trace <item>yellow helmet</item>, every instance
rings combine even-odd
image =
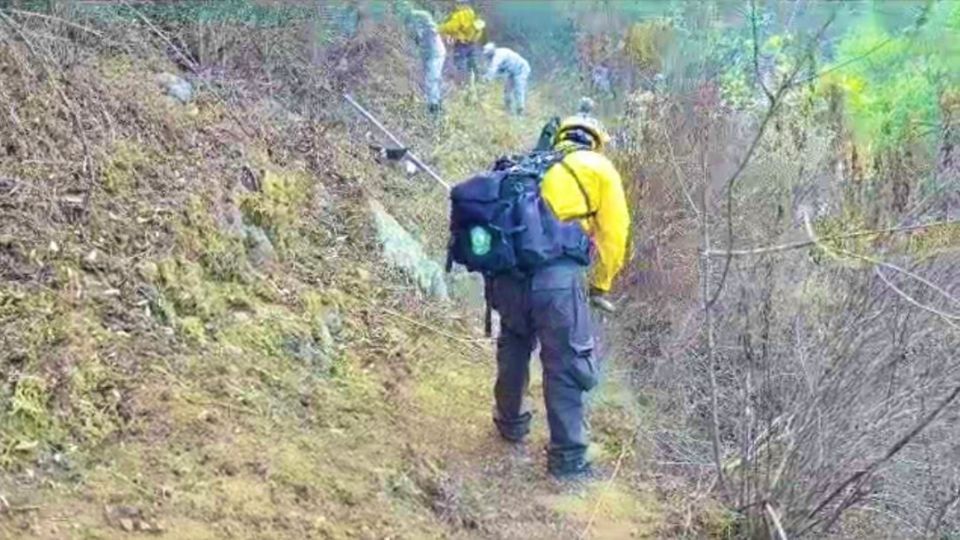
[[[592,117],[584,115],[576,115],[565,118],[561,123],[554,137],[553,144],[556,145],[564,141],[571,141],[589,145],[592,150],[601,150],[611,139],[609,134],[601,123],[596,119]]]

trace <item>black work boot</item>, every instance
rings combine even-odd
[[[500,418],[494,406],[493,421],[501,438],[511,443],[522,443],[530,431],[530,425],[533,414],[525,405],[518,417],[507,422]]]
[[[559,464],[548,462],[548,471],[553,478],[564,482],[589,481],[594,479],[595,475],[593,467],[591,463],[585,459],[581,459],[576,461]]]

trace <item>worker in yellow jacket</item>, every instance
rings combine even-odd
[[[562,121],[554,138],[554,148],[568,153],[560,164],[553,166],[546,172],[541,187],[541,193],[559,219],[564,221],[582,216],[590,216],[580,219],[580,224],[593,241],[597,253],[591,283],[591,295],[595,305],[607,305],[599,301],[610,291],[614,279],[624,265],[630,221],[629,213],[620,175],[612,163],[600,152],[609,141],[609,136],[600,122],[583,112]]]
[[[594,257],[583,257],[577,251],[578,242],[571,242],[569,253],[530,273],[506,273],[495,275],[490,284],[490,303],[500,316],[500,333],[497,344],[497,377],[494,391],[496,404],[494,422],[501,436],[509,441],[521,443],[529,431],[532,412],[524,400],[529,380],[529,362],[536,343],[540,345],[544,392],[550,436],[548,448],[548,470],[553,476],[563,479],[589,476],[592,468],[586,457],[588,438],[584,420],[584,396],[599,382],[590,305],[611,312],[613,305],[605,298],[625,261],[630,218],[621,178],[614,166],[600,151],[610,138],[599,122],[587,115],[579,114],[561,122],[554,137],[554,148],[564,153],[562,160],[547,168],[540,186],[540,195],[561,222],[576,221],[593,242]],[[588,287],[585,282],[584,269],[592,258],[594,266]]]
[[[454,64],[460,71],[469,74],[473,79],[478,71],[479,42],[482,37],[485,26],[485,22],[477,16],[469,0],[461,0],[455,9],[450,15],[438,28],[439,34],[453,42],[454,54]]]

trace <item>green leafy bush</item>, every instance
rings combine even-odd
[[[883,27],[877,19],[871,16],[851,30],[839,43],[835,60],[821,82],[821,88],[840,88],[843,93],[847,117],[857,142],[873,153],[911,142],[934,143],[941,114],[941,95],[960,81],[960,51],[955,35],[960,19],[960,4],[940,3],[932,8],[933,12],[906,31],[892,32]]]

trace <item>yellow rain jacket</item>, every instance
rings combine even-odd
[[[438,30],[441,35],[447,36],[458,42],[473,43],[478,42],[482,35],[483,21],[477,17],[473,9],[465,4],[457,7],[444,23],[439,26]]]
[[[541,186],[541,194],[560,220],[569,220],[592,214],[592,216],[580,219],[581,226],[593,240],[597,253],[597,258],[592,275],[591,285],[604,292],[609,291],[616,276],[625,263],[630,217],[621,177],[612,163],[602,154],[589,150],[577,150],[566,155],[562,162],[554,165],[545,173]],[[577,178],[582,188],[578,187]],[[570,171],[576,174],[575,179]]]

